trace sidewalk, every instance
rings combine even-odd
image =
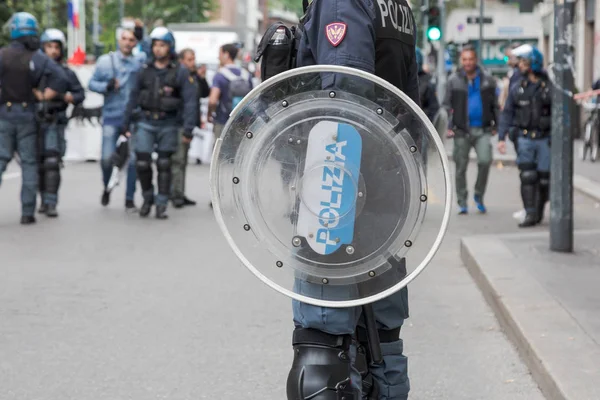
[[[576,231],[575,238],[575,252],[571,254],[554,253],[548,250],[548,233],[492,235],[463,238],[461,245],[461,255],[464,263],[495,313],[503,329],[514,344],[547,399],[555,400],[600,400],[600,304],[600,292],[597,287],[600,280],[600,230]]]
[[[577,139],[574,144],[574,174],[573,181],[574,189],[579,191],[595,200],[600,201],[600,161],[593,163],[589,161],[581,161],[579,153],[581,142]],[[497,150],[497,136],[493,136],[492,140],[494,165],[502,164],[504,166],[509,166],[516,165],[516,154],[512,142],[508,141],[506,146],[507,150],[506,154],[502,155]],[[452,150],[453,144],[452,139],[444,138],[444,143],[449,158],[452,162]],[[470,155],[471,161],[476,161],[476,154],[472,148]]]

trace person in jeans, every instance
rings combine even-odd
[[[459,214],[463,215],[468,213],[468,206],[467,202],[468,194],[466,175],[471,147],[475,148],[477,156],[478,172],[474,190],[474,201],[480,213],[488,212],[484,204],[484,196],[487,185],[492,158],[491,136],[495,133],[498,117],[498,110],[495,80],[478,66],[476,50],[470,46],[465,46],[461,52],[461,68],[448,79],[443,106],[449,113],[448,138],[454,138],[453,156],[456,166],[456,189]]]
[[[90,90],[104,95],[102,150],[101,161],[104,189],[101,199],[101,204],[106,207],[110,201],[110,193],[106,190],[112,171],[111,155],[115,150],[117,141],[123,121],[123,115],[132,89],[135,82],[136,74],[145,60],[145,54],[141,53],[135,56],[131,53],[137,44],[137,40],[132,30],[122,29],[118,42],[119,48],[116,52],[103,55],[98,59],[94,73],[89,83]],[[125,207],[127,212],[137,212],[134,202],[136,183],[135,154],[131,145],[131,152],[127,172],[126,195]]]

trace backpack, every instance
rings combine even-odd
[[[298,24],[290,27],[286,26],[283,22],[278,22],[273,24],[267,29],[260,42],[257,48],[257,52],[254,61],[258,63],[262,57],[261,68],[261,80],[264,81],[283,72],[297,67],[297,53],[302,36],[304,32],[303,17]],[[274,45],[270,42],[273,36],[279,29],[282,29],[285,33],[287,43],[282,45]],[[309,0],[303,0],[303,9],[305,16],[309,5]]]
[[[250,74],[242,68],[240,76],[235,75],[229,68],[223,66],[219,71],[229,82],[229,100],[225,107],[228,112],[231,112],[239,103],[252,89],[250,81]]]

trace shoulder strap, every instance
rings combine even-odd
[[[234,74],[230,69],[226,67],[222,67],[219,71],[227,80],[231,81],[239,79],[240,77]]]

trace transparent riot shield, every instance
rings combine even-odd
[[[386,297],[406,286],[430,263],[441,243],[448,224],[451,206],[451,189],[447,157],[440,137],[421,109],[402,92],[382,79],[356,69],[334,66],[311,66],[288,71],[262,83],[237,105],[215,146],[211,167],[211,187],[215,216],[228,242],[244,265],[266,284],[289,297],[317,306],[344,307],[363,305]]]

